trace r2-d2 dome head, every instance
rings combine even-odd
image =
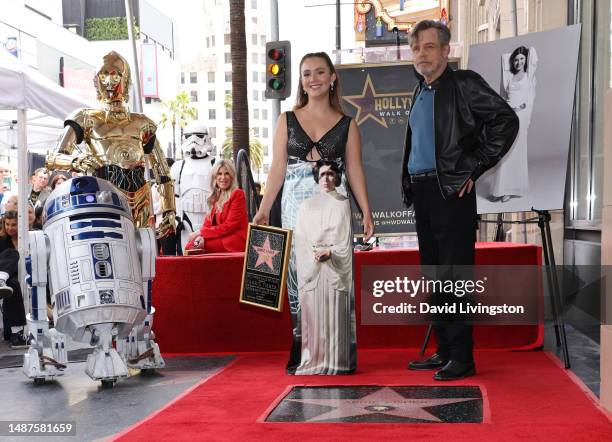
[[[200,159],[206,158],[210,155],[215,157],[215,147],[212,143],[207,126],[203,122],[196,121],[188,124],[184,130],[184,142],[181,147],[183,154],[185,158]]]

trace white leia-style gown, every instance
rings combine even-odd
[[[347,197],[335,191],[317,193],[303,202],[300,207],[295,232],[298,285],[298,294],[301,311],[300,317],[302,334],[300,363],[296,370],[297,375],[350,373],[354,368],[354,350],[355,320],[353,311],[352,251],[351,212],[349,201]],[[314,251],[318,249],[324,250],[328,249],[332,252],[330,260],[320,262],[315,260]]]
[[[519,131],[516,139],[509,151],[501,160],[495,172],[491,190],[492,199],[501,198],[505,196],[522,197],[528,195],[529,185],[528,158],[528,134],[535,95],[535,80],[534,73],[536,66],[536,59],[535,49],[530,48],[528,72],[519,80],[515,80],[515,76],[507,71],[504,76],[505,93],[508,103],[515,111],[519,119]]]

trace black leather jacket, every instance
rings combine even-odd
[[[514,111],[486,82],[479,74],[470,70],[453,70],[448,66],[443,74],[429,86],[435,90],[434,103],[434,126],[435,154],[437,174],[440,189],[444,198],[454,197],[469,178],[475,181],[487,170],[495,165],[507,152],[513,144],[519,129],[519,121]],[[412,205],[410,176],[407,170],[407,163],[411,148],[411,129],[408,123],[405,140],[405,149],[402,164],[402,195],[407,208]],[[422,77],[417,73],[417,77],[421,80],[415,89],[413,97],[417,96],[421,88],[426,86]]]

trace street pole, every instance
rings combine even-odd
[[[341,5],[340,0],[336,0],[336,64],[340,64],[341,60],[341,56],[340,52],[341,46]]]
[[[133,22],[132,20],[133,14],[130,0],[125,0],[126,18],[127,22],[128,38],[131,46],[132,64],[131,68],[133,84],[134,84],[134,97],[133,112],[142,113],[143,109],[141,93],[141,89],[139,69],[136,45],[133,28]]]
[[[278,7],[278,0],[270,0],[271,12],[271,41],[279,41],[279,30]],[[273,129],[272,133],[275,133],[277,122],[280,115],[280,99],[272,99],[272,113]]]

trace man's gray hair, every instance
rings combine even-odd
[[[451,38],[451,33],[449,29],[446,25],[439,21],[431,20],[422,20],[413,27],[409,36],[409,45],[411,46],[417,41],[419,32],[429,29],[433,28],[437,30],[439,40],[442,45],[449,45]]]

